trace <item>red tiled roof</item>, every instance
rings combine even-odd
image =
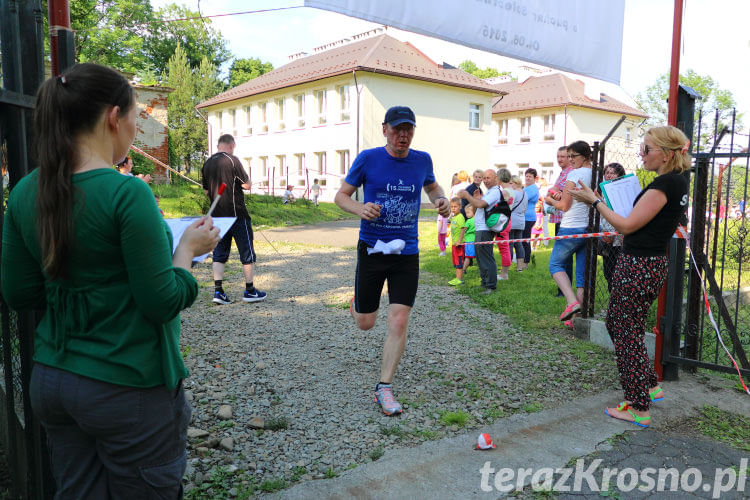
[[[570,105],[584,107],[646,118],[648,115],[605,94],[601,94],[599,100],[591,99],[584,94],[584,83],[559,73],[536,77],[531,77],[521,83],[515,82],[510,82],[493,85],[497,89],[508,94],[493,105],[493,114],[500,113]]]
[[[480,79],[459,69],[447,69],[439,66],[410,44],[402,42],[385,34],[338,47],[298,59],[216,96],[201,103],[196,107],[201,108],[246,97],[356,71],[364,71],[398,76],[498,94],[502,91]]]

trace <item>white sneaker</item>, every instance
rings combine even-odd
[[[446,254],[446,252],[445,251],[441,251],[439,254],[439,256],[445,256]]]

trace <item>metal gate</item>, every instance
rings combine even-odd
[[[747,205],[750,136],[735,132],[737,114],[733,111],[722,126],[718,110],[707,127],[702,116],[699,120],[694,153],[694,169],[688,245],[690,253],[686,259],[675,263],[675,269],[688,268],[687,288],[672,290],[674,296],[685,302],[685,314],[675,323],[685,325],[682,329],[673,329],[665,340],[664,362],[695,368],[704,368],[719,372],[736,373],[736,369],[721,343],[708,314],[703,295],[703,286],[708,294],[708,303],[724,343],[745,377],[750,377],[750,366],[747,353],[750,349],[750,273],[745,271],[750,265],[750,209]]]
[[[55,490],[51,476],[44,432],[31,410],[28,388],[32,364],[33,346],[33,333],[39,317],[38,313],[17,313],[9,309],[4,300],[0,299],[2,374],[0,382],[0,438],[7,460],[12,483],[10,497],[50,498]],[[2,224],[8,191],[32,169],[31,144],[32,115],[35,95],[44,78],[43,52],[43,13],[40,1],[0,0],[0,49],[2,53],[2,86],[0,90],[0,144],[3,154],[2,158],[3,174],[7,169],[9,186],[4,185],[0,210],[0,228]]]

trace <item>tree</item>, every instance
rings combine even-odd
[[[175,54],[177,45],[181,45],[188,64],[192,68],[198,68],[204,57],[217,68],[231,58],[231,52],[226,48],[227,43],[220,33],[212,27],[210,19],[201,18],[199,12],[190,11],[187,7],[171,4],[155,12],[155,18],[168,22],[160,22],[153,25],[144,44],[148,59],[157,71],[161,73],[167,68],[170,58]],[[179,21],[173,21],[177,19],[184,19]]]
[[[500,72],[494,68],[488,67],[484,69],[480,69],[472,60],[466,60],[459,64],[458,68],[479,78],[484,79],[496,77],[501,76],[509,76],[512,74],[509,72]]]
[[[168,60],[168,73],[165,79],[168,85],[174,89],[168,98],[170,163],[182,165],[188,174],[192,168],[201,164],[207,153],[207,125],[195,108],[197,104],[218,94],[223,88],[216,67],[205,56],[197,68],[191,68],[186,52],[178,42],[173,56]]]
[[[690,68],[678,78],[680,83],[689,87],[696,91],[703,98],[696,101],[695,106],[695,129],[697,134],[698,117],[701,112],[703,116],[701,136],[701,144],[706,144],[710,141],[713,134],[713,113],[718,110],[719,131],[723,125],[731,126],[731,115],[736,103],[731,92],[720,88],[718,83],[712,77],[700,75]],[[657,81],[636,96],[636,101],[641,110],[647,113],[649,117],[645,124],[648,127],[665,124],[667,120],[667,103],[669,91],[669,74],[665,73],[659,77]],[[741,126],[741,116],[738,115],[737,129]]]
[[[127,72],[135,73],[146,68],[148,60],[144,47],[144,40],[149,34],[149,24],[153,19],[153,12],[149,0],[71,0],[70,4],[71,26],[74,31],[75,55],[77,62],[94,62],[112,67]]]
[[[229,71],[229,87],[235,87],[250,80],[273,70],[273,65],[269,62],[264,63],[258,58],[243,59],[239,58],[233,61]]]

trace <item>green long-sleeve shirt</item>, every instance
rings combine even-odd
[[[179,312],[192,304],[198,293],[197,281],[189,272],[172,266],[172,234],[162,219],[150,188],[139,179],[121,175],[113,169],[98,169],[73,175],[74,197],[74,238],[67,279],[53,282],[46,279],[41,267],[41,252],[36,224],[36,198],[38,187],[38,171],[34,171],[19,182],[9,196],[2,237],[2,295],[13,309],[45,309],[45,313],[36,331],[34,361],[109,383],[134,387],[175,386],[187,374],[179,350],[180,323]]]

